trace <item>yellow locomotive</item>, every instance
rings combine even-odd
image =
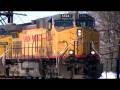
[[[65,15],[60,15],[60,17],[56,19],[51,19],[51,21],[48,19],[51,22],[47,22],[47,26],[45,28],[39,26],[38,28],[33,26],[34,27],[25,27],[19,35],[19,39],[22,43],[22,46],[29,47],[37,47],[35,48],[33,49],[33,53],[32,52],[28,53],[28,51],[32,51],[32,50],[27,50],[26,48],[25,56],[28,56],[29,53],[29,56],[34,55],[32,56],[46,57],[55,58],[61,56],[61,55],[65,57],[69,56],[69,53],[74,53],[76,57],[81,57],[86,56],[91,53],[92,50],[91,47],[92,41],[94,45],[96,50],[98,51],[99,49],[99,33],[93,28],[94,22],[91,18],[91,20],[83,21],[79,20],[82,18],[79,18],[75,20],[68,14],[67,13],[65,18]],[[82,24],[86,24],[90,25],[87,23],[93,23],[90,27]],[[88,16],[87,16],[83,18],[88,18]],[[46,19],[45,17],[44,19]],[[36,49],[37,48],[37,51]],[[91,49],[91,52],[90,50]]]
[[[95,22],[94,18],[87,14],[79,14],[77,17],[73,14],[61,14],[56,16],[38,19],[39,20],[35,20],[29,25],[19,25],[21,28],[19,33],[17,30],[19,29],[16,29],[17,37],[13,38],[12,40],[12,44],[10,44],[9,52],[7,55],[7,59],[5,60],[11,61],[16,59],[17,60],[18,59],[22,61],[27,60],[35,60],[39,61],[43,60],[48,62],[52,60],[55,61],[55,65],[57,61],[57,60],[61,61],[65,63],[69,61],[72,56],[73,60],[73,64],[75,62],[79,63],[79,61],[84,63],[89,62],[89,59],[93,59],[97,61],[98,61],[96,65],[100,64],[99,54],[98,56],[97,52],[99,52],[99,34],[95,28]],[[0,48],[0,49],[4,49],[2,48]],[[68,63],[71,64],[71,62]]]

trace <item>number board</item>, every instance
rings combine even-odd
[[[73,15],[71,14],[61,14],[61,19],[72,19],[73,17]]]

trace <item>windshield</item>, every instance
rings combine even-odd
[[[89,15],[87,14],[79,14],[79,15],[75,22],[76,22],[76,26],[81,27],[87,27],[90,28],[88,27],[94,28],[95,26],[95,19]]]
[[[73,25],[73,20],[71,19],[66,20],[68,19],[65,20],[61,19],[57,19],[59,20],[54,20],[54,26],[57,27],[72,27]]]
[[[77,19],[76,22],[76,26],[81,27],[89,27],[93,28],[95,26],[95,22],[92,20],[85,20]]]

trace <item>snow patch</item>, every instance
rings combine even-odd
[[[100,78],[98,79],[116,79],[116,75],[117,77],[116,73],[112,72],[103,72]],[[120,76],[119,75],[119,77],[120,77]]]

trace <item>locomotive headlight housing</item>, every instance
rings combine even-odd
[[[91,51],[91,54],[94,55],[95,53],[95,51]]]
[[[77,31],[77,35],[80,36],[82,35],[82,32],[79,28]]]

